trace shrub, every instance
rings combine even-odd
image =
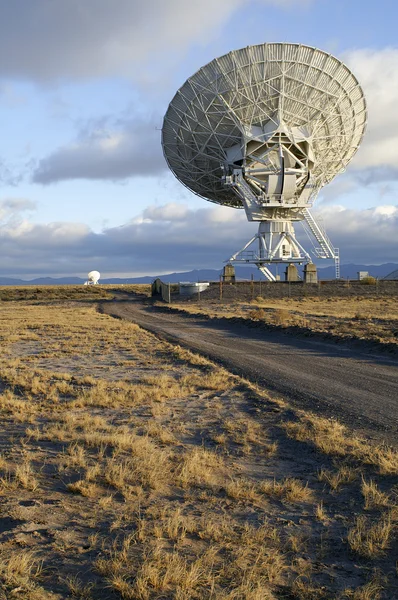
[[[370,276],[366,277],[365,276],[362,280],[361,278],[361,284],[364,285],[376,285],[377,281],[378,280],[374,277]]]
[[[277,309],[274,314],[274,321],[276,325],[281,325],[287,322],[291,316],[289,311],[285,309]]]
[[[265,312],[263,309],[259,308],[249,312],[249,317],[252,319],[260,320],[264,320],[265,318]]]

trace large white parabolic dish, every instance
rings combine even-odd
[[[88,273],[88,279],[86,283],[88,285],[94,285],[98,284],[100,277],[100,272],[93,270]]]
[[[233,51],[212,61],[190,77],[176,93],[166,112],[162,132],[162,144],[167,163],[178,179],[195,193],[210,201],[236,207],[243,207],[234,193],[225,189],[221,182],[221,164],[228,160],[228,150],[251,138],[253,127],[263,129],[273,125],[280,118],[288,128],[305,129],[311,137],[315,164],[312,173],[317,189],[328,183],[339,173],[343,171],[356,152],[364,134],[366,119],[366,104],[362,90],[356,78],[342,62],[330,54],[309,46],[284,43],[266,43]]]
[[[359,83],[346,65],[330,54],[306,45],[285,43],[266,43],[233,51],[212,61],[189,78],[176,93],[167,110],[162,128],[162,146],[168,166],[179,180],[196,194],[212,202],[236,208],[245,208],[248,219],[268,223],[262,227],[262,248],[259,257],[263,263],[291,259],[301,263],[307,256],[302,248],[295,248],[292,222],[310,219],[308,211],[320,189],[345,169],[357,150],[364,134],[367,116],[365,99]],[[284,256],[280,242],[275,255],[272,246],[279,235],[287,236]],[[310,227],[324,251],[318,235],[314,233],[311,222]],[[265,241],[265,235],[271,236],[274,241]]]

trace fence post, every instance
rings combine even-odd
[[[219,295],[220,303],[223,297],[223,288],[222,275],[220,275],[219,290]]]

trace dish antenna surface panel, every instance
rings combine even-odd
[[[167,164],[178,179],[193,192],[211,202],[236,208],[245,208],[248,221],[260,221],[259,232],[242,250],[231,257],[231,261],[255,263],[270,279],[274,278],[264,265],[276,262],[310,262],[310,257],[295,239],[292,221],[305,221],[321,247],[317,249],[317,256],[336,259],[336,252],[326,235],[309,211],[319,190],[345,169],[357,150],[364,134],[367,115],[365,99],[357,79],[340,60],[316,48],[297,44],[268,43],[236,50],[212,61],[188,79],[175,95],[165,115],[162,132],[162,145]],[[242,255],[256,239],[259,250],[248,258]]]

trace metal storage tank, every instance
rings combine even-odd
[[[179,291],[180,295],[192,295],[200,293],[204,291],[211,285],[207,282],[179,282]]]

